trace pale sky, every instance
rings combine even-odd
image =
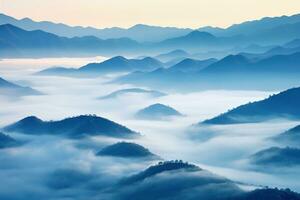
[[[267,16],[273,16],[290,15],[300,13],[300,0],[0,0],[0,12],[19,18],[29,17],[37,21],[45,20],[64,23],[72,25],[92,26],[100,28],[117,26],[120,27],[129,27],[136,24],[141,24],[198,28],[207,25],[223,27],[249,20],[258,19]]]

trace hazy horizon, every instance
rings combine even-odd
[[[0,185],[0,200],[39,200],[43,199],[60,200],[128,200],[134,199],[151,200],[257,200],[300,200],[300,88],[300,1],[290,0],[264,0],[260,1],[240,0],[186,0],[143,0],[110,0],[62,0],[0,0],[0,104],[0,178],[4,184]],[[207,26],[223,28],[235,24],[227,29],[207,28]],[[125,29],[136,25],[146,25],[155,27],[140,26],[130,29]],[[194,29],[180,29],[187,26]]]
[[[68,1],[61,2],[57,0],[51,1],[39,1],[31,0],[25,1],[17,0],[13,2],[5,0],[1,0],[0,5],[1,13],[20,19],[28,17],[36,21],[49,21],[67,24],[73,26],[88,26],[100,28],[106,28],[115,27],[128,28],[138,24],[142,24],[167,27],[192,28],[198,28],[206,26],[210,26],[224,28],[246,21],[256,20],[265,17],[277,17],[285,15],[289,16],[300,13],[300,2],[291,0],[285,1],[276,1],[266,0],[262,2],[243,1],[231,0],[224,2],[213,0],[208,2],[203,0],[198,1],[194,0],[189,0],[184,2],[180,1],[172,1],[168,0],[163,2],[157,0],[153,1],[140,2],[136,0],[132,0],[124,2],[111,1],[107,2],[91,0],[85,1],[81,0],[76,2]],[[190,12],[182,12],[184,9]],[[33,5],[36,9],[32,10]]]

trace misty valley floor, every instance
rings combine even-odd
[[[144,95],[125,95],[112,99],[99,99],[99,98],[119,89],[136,87],[128,85],[107,84],[112,78],[108,76],[90,79],[82,79],[47,76],[32,76],[33,73],[51,66],[80,66],[85,63],[105,59],[100,57],[90,58],[13,59],[4,59],[0,61],[0,73],[6,78],[20,84],[30,86],[46,94],[45,95],[14,98],[0,97],[1,109],[0,114],[1,118],[0,125],[2,127],[28,116],[36,116],[45,120],[58,120],[68,117],[84,114],[93,114],[110,119],[142,134],[140,138],[132,141],[148,148],[155,154],[166,160],[180,159],[197,165],[212,172],[250,187],[266,186],[284,188],[288,187],[295,191],[300,193],[300,173],[292,173],[298,170],[297,168],[283,172],[279,171],[257,170],[247,164],[247,158],[258,151],[272,146],[272,142],[265,139],[282,132],[298,124],[294,121],[282,121],[237,125],[222,125],[206,127],[201,127],[196,130],[190,126],[201,121],[215,116],[241,104],[263,99],[278,91],[203,91],[184,94],[164,91],[169,95],[155,98]],[[5,154],[0,154],[0,176],[6,186],[1,186],[1,190],[7,190],[11,187],[22,193],[30,192],[30,187],[36,187],[41,191],[46,190],[40,184],[43,175],[58,168],[73,168],[94,174],[100,185],[107,181],[105,177],[117,177],[137,173],[158,161],[131,162],[121,159],[95,157],[94,152],[109,144],[122,141],[118,139],[95,137],[78,141],[47,136],[28,136],[11,134],[11,135],[32,141],[20,147],[3,150]],[[134,115],[138,110],[156,103],[161,103],[173,107],[185,116],[167,120],[137,120]]]

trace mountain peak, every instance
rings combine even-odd
[[[157,103],[158,104],[154,104],[142,109],[141,110],[137,112],[136,116],[139,118],[146,119],[154,119],[152,120],[158,119],[162,119],[174,116],[181,116],[183,115],[173,108],[169,106],[167,106],[163,104]]]
[[[4,128],[5,131],[10,132],[18,132],[31,135],[38,135],[47,134],[59,136],[65,136],[73,138],[78,138],[88,136],[94,136],[99,135],[113,137],[128,138],[138,136],[139,134],[129,129],[128,128],[110,120],[94,115],[79,115],[81,116],[72,117],[57,121],[43,121],[38,118],[33,116],[27,117],[15,123]]]
[[[134,29],[147,28],[152,27],[152,26],[144,24],[137,24],[133,26],[128,29]]]
[[[214,38],[215,38],[215,36],[207,32],[205,32],[196,30],[191,32],[187,35],[185,36],[190,37],[194,37],[192,38],[199,37]]]
[[[99,156],[107,156],[126,157],[137,157],[135,158],[142,157],[155,157],[155,155],[149,151],[149,150],[142,146],[135,143],[124,142],[121,142],[105,147],[96,154]]]
[[[195,165],[184,162],[181,160],[173,160],[169,161],[159,162],[158,164],[150,166],[150,167],[143,171],[135,175],[129,177],[123,180],[122,181],[123,184],[127,184],[130,183],[130,184],[155,176],[155,175],[170,171],[182,170],[187,171],[202,171],[202,169]]]
[[[0,25],[1,30],[2,29],[6,28],[7,29],[16,29],[20,30],[18,29],[22,30],[21,29],[11,24],[7,23],[8,24],[4,24]]]
[[[26,117],[21,120],[21,122],[42,122],[42,120],[35,116],[28,116],[30,117]]]
[[[121,56],[116,56],[114,57],[113,57],[110,59],[106,61],[127,61],[127,59],[125,57]]]

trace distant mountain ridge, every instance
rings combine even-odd
[[[217,36],[227,36],[242,35],[256,37],[254,36],[259,36],[259,34],[269,34],[270,37],[274,37],[272,36],[272,32],[276,34],[275,30],[282,29],[283,32],[285,27],[285,25],[297,26],[298,25],[296,24],[300,22],[300,14],[297,14],[289,16],[269,17],[265,17],[261,19],[251,21],[247,21],[239,24],[235,24],[227,28],[223,29],[222,28],[206,27],[197,30],[209,32]]]
[[[148,95],[152,97],[159,97],[164,96],[167,94],[157,91],[151,90],[147,90],[139,88],[127,88],[129,89],[124,89],[118,90],[109,94],[98,98],[99,99],[109,99],[116,98],[123,95],[130,94],[144,94]]]
[[[128,59],[124,57],[120,56],[116,56],[99,63],[90,63],[79,68],[78,69],[58,67],[48,68],[34,74],[39,75],[45,75],[68,76],[79,76],[77,77],[86,76],[98,76],[113,73],[129,72],[136,71],[151,71],[164,66],[164,64],[159,61],[155,59],[150,57],[146,57],[141,59]]]
[[[245,47],[251,45],[282,45],[292,40],[299,39],[300,31],[300,15],[287,16],[270,18],[265,18],[234,25],[226,29],[204,27],[196,30],[167,27],[161,27],[138,24],[128,29],[117,28],[99,29],[88,27],[72,27],[62,24],[57,24],[50,22],[35,22],[27,18],[20,20],[1,14],[0,17],[0,33],[6,33],[6,35],[1,34],[0,45],[0,52],[2,57],[17,56],[40,56],[71,56],[104,55],[123,54],[156,53],[159,51],[173,51],[176,49],[181,49],[185,51],[194,51],[194,53],[199,53],[199,51],[213,51],[217,48],[221,51],[229,51],[237,47]],[[8,34],[4,27],[8,28],[15,34]],[[38,51],[31,47],[39,47],[44,51]],[[16,33],[18,40],[11,40]],[[23,32],[12,27],[19,27]],[[38,38],[34,43],[31,38]],[[7,24],[11,24],[9,28]]]
[[[80,72],[104,72],[104,73],[112,71],[122,72],[123,71],[135,71],[133,70],[149,71],[154,70],[163,66],[161,62],[150,57],[146,57],[142,59],[127,59],[121,56],[117,56],[105,61],[101,63],[100,64],[96,63],[89,64],[80,68],[79,69]]]
[[[124,38],[124,37],[141,42],[155,42],[163,40],[171,37],[175,37],[183,35],[189,33],[193,29],[184,29],[173,27],[163,27],[138,24],[132,27],[127,29],[115,27],[111,28],[98,29],[93,27],[70,26],[65,24],[59,23],[55,23],[47,21],[38,22],[34,21],[29,18],[25,18],[19,20],[4,14],[0,14],[0,24],[11,24],[13,25],[29,31],[36,30],[41,30],[61,36],[68,37],[74,37],[95,36],[102,39],[111,39]]]
[[[214,63],[218,61],[217,60],[212,58],[211,59],[203,60],[199,60],[191,59],[187,58],[176,64],[167,69],[167,70],[172,71],[189,72],[196,72],[200,71]]]
[[[39,30],[27,31],[23,29],[17,27],[10,24],[0,25],[0,52],[4,53],[4,56],[21,57],[37,57],[70,56],[74,56],[95,55],[118,52],[133,50],[138,50],[140,44],[135,41],[131,40],[127,38],[113,39],[102,40],[94,36],[76,37],[71,38],[63,37],[54,34]]]
[[[187,90],[185,89],[196,90],[223,89],[251,89],[276,90],[280,90],[292,87],[299,84],[298,77],[300,74],[300,52],[296,52],[296,53],[284,55],[276,55],[261,59],[249,58],[247,56],[239,54],[237,55],[230,55],[218,60],[214,60],[212,59],[199,61],[195,60],[185,60],[175,65],[168,68],[162,68],[149,72],[132,73],[119,77],[114,81],[129,84],[135,84],[146,87],[154,86],[161,87],[167,90],[175,87],[178,89]]]
[[[11,24],[27,30],[35,30],[39,29],[48,32],[62,36],[69,37],[95,36],[103,39],[127,37],[140,42],[156,42],[185,35],[194,30],[187,28],[165,27],[153,26],[141,24],[134,25],[132,28],[126,29],[116,27],[110,28],[99,29],[91,27],[85,27],[77,26],[73,27],[60,23],[55,23],[47,21],[37,22],[28,18],[20,19],[20,20],[0,13],[0,24]],[[290,26],[296,27],[300,20],[300,14],[296,14],[290,16],[268,17],[263,17],[265,18],[235,24],[227,28],[210,27],[208,26],[197,29],[196,30],[203,32],[208,32],[220,37],[229,37],[243,35],[251,38],[255,40],[260,36],[269,35],[272,33],[270,38],[274,37],[274,33],[279,32],[288,26],[296,31],[299,31]],[[295,36],[297,32],[293,32],[286,36]]]

